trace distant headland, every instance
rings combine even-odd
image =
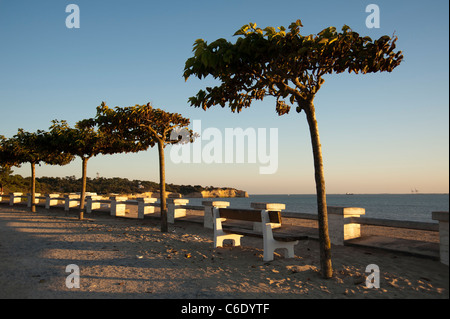
[[[198,192],[187,194],[183,197],[200,198],[216,198],[237,197],[249,197],[248,193],[247,191],[239,190],[232,188],[215,188],[215,189],[200,191],[202,192]]]
[[[159,183],[141,180],[130,180],[126,178],[120,178],[116,177],[110,178],[99,177],[95,178],[87,178],[87,192],[91,192],[99,194],[125,194],[130,195],[145,194],[146,197],[152,197],[159,198]],[[189,198],[211,198],[234,197],[248,197],[248,192],[230,187],[219,187],[195,185],[186,185],[166,184],[166,190],[169,198],[178,198],[182,197]],[[73,193],[80,192],[81,188],[81,178],[77,179],[74,175],[64,177],[42,177],[36,178],[36,192],[41,193]],[[8,176],[1,181],[4,189],[4,193],[15,192],[29,193],[30,177],[25,178],[17,174]]]

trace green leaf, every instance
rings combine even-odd
[[[208,56],[207,52],[202,52],[204,53],[200,56],[201,60],[201,61],[205,67],[208,67]]]
[[[345,25],[342,27],[342,30],[345,34],[349,29],[351,32],[351,28],[349,26]]]
[[[266,32],[266,35],[273,35],[277,32],[276,31],[274,27],[267,27],[263,30]]]
[[[300,19],[296,20],[296,22],[294,24],[300,27],[304,27],[303,26]]]

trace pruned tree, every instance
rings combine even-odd
[[[0,151],[0,195],[3,194],[4,194],[4,186],[6,182],[9,178],[13,171],[12,172],[11,168],[6,165],[1,163],[1,148]]]
[[[6,144],[7,138],[2,135],[0,135],[0,194],[3,194],[4,190],[4,185],[8,176],[12,173],[11,167],[10,163],[7,162],[7,157],[6,148],[2,145]]]
[[[103,102],[97,109],[96,124],[110,136],[118,136],[118,138],[136,145],[139,149],[157,146],[159,157],[160,191],[161,231],[168,232],[166,196],[165,167],[165,159],[164,150],[165,146],[181,142],[191,142],[194,137],[193,132],[187,128],[191,121],[177,113],[171,113],[160,109],[154,108],[149,103],[145,105],[138,105],[127,107],[116,107],[112,110]],[[189,134],[185,134],[183,140],[179,139],[171,139],[172,132],[182,129]]]
[[[30,187],[31,199],[31,212],[36,212],[35,201],[36,174],[36,164],[43,163],[53,165],[65,165],[69,163],[73,160],[73,156],[69,154],[55,150],[49,147],[53,142],[52,135],[45,131],[39,130],[35,133],[31,133],[27,132],[22,129],[19,129],[17,134],[9,139],[3,138],[1,141],[2,146],[0,147],[1,163],[8,167],[15,166],[19,166],[24,163],[30,163],[31,167],[31,183]]]
[[[115,138],[96,128],[94,119],[88,119],[77,122],[74,128],[70,127],[66,121],[53,120],[50,129],[53,139],[52,147],[58,151],[80,157],[82,162],[82,187],[80,196],[79,215],[80,220],[84,218],[84,212],[86,189],[87,166],[88,160],[100,154],[111,154],[135,151],[135,145],[131,145]]]
[[[202,90],[188,100],[192,106],[201,107],[205,110],[214,105],[229,106],[233,112],[239,112],[244,108],[249,107],[254,100],[262,100],[267,96],[276,97],[276,112],[280,115],[289,113],[291,106],[295,106],[298,113],[304,111],[309,127],[313,151],[318,210],[321,267],[322,275],[326,278],[332,277],[331,246],[328,233],[328,222],[322,154],[314,103],[315,96],[325,81],[323,76],[347,71],[356,73],[391,72],[400,64],[403,58],[401,51],[395,52],[397,37],[383,36],[376,40],[367,37],[362,37],[345,25],[340,33],[333,27],[326,28],[317,34],[304,36],[300,34],[301,21],[297,20],[286,29],[285,27],[268,27],[264,29],[259,28],[253,23],[244,26],[235,33],[238,38],[236,42],[232,43],[224,39],[219,39],[209,44],[201,39],[196,40],[193,49],[194,55],[185,62],[184,77],[186,81],[191,75],[201,79],[210,75],[220,81],[220,85]]]

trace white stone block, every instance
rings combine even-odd
[[[58,194],[46,194],[45,197],[46,201],[45,204],[45,208],[48,209],[52,206],[58,205],[59,201],[59,199],[57,199],[61,196]]]
[[[365,214],[365,209],[356,207],[343,207],[327,206],[328,218],[328,225],[330,240],[332,244],[339,245],[343,245],[345,240],[357,238],[361,236],[361,228],[360,224],[354,223],[349,223],[345,220],[351,217],[358,217]]]
[[[113,196],[114,197],[110,197],[111,202],[110,209],[110,215],[113,216],[123,216],[125,215],[126,203],[124,203],[128,198],[129,197],[125,197]]]
[[[202,205],[204,206],[204,227],[206,228],[213,229],[214,225],[213,216],[213,208],[226,208],[230,206],[230,203],[226,201],[202,201]]]
[[[31,207],[32,199],[32,195],[33,194],[29,193],[27,195],[27,207]],[[36,197],[38,197],[42,194],[38,193],[35,193],[35,197],[34,204],[38,204],[39,202],[39,198]]]
[[[449,264],[449,212],[432,212],[432,220],[438,220],[439,222],[440,249],[440,261],[446,265],[448,266]]]
[[[252,202],[251,205],[252,208],[259,210],[276,211],[280,211],[285,210],[285,204],[279,203],[268,203],[256,202]]]
[[[64,209],[65,211],[69,211],[69,209],[73,207],[77,207],[79,204],[79,200],[80,196],[76,195],[65,195],[64,198]],[[86,202],[85,207],[87,212],[87,205],[88,207],[87,200],[87,196],[85,200]]]
[[[143,219],[146,214],[151,214],[155,213],[155,207],[146,205],[147,204],[154,203],[158,200],[155,198],[137,198],[138,204],[138,218]]]
[[[255,202],[251,202],[251,207],[257,210],[261,210],[274,211],[280,212],[285,209],[285,204],[279,203],[269,203]],[[253,230],[262,233],[263,227],[261,222],[254,222],[253,225]],[[281,227],[281,223],[271,223],[271,227],[272,229]]]
[[[178,206],[185,205],[189,203],[189,199],[168,199],[167,202],[167,210],[168,208],[167,217],[168,223],[174,223],[175,218],[185,217],[186,215],[186,209],[182,208],[175,208]]]
[[[23,193],[15,192],[17,193],[10,193],[10,206],[12,206],[16,203],[20,203],[21,201],[21,197],[19,197],[23,195]]]

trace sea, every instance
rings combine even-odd
[[[431,216],[433,211],[449,211],[449,194],[428,194],[412,193],[410,194],[333,194],[327,195],[327,206],[334,206],[359,207],[365,208],[365,217],[398,220],[426,222],[438,222],[432,220]],[[230,208],[245,208],[249,209],[252,202],[278,203],[282,203],[286,205],[285,211],[294,212],[317,214],[317,200],[315,195],[310,195],[278,194],[276,195],[251,195],[247,198],[219,198],[215,199],[195,198],[189,198],[189,205],[200,205],[203,200],[218,200],[230,202]]]

